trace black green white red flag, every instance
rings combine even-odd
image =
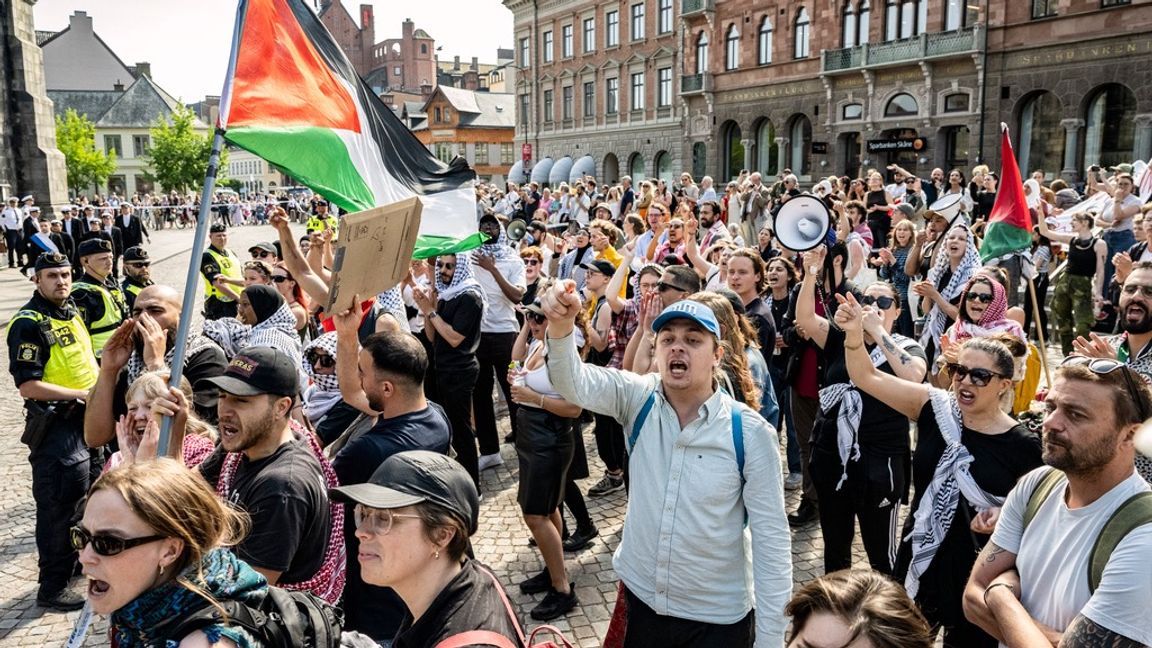
[[[1032,239],[1031,233],[1032,225],[1018,165],[1010,142],[1007,125],[1001,124],[1001,161],[1002,165],[999,185],[994,204],[989,215],[984,239],[980,249],[980,255],[983,263],[987,264],[1016,255],[1021,255],[1031,247]]]
[[[240,0],[234,37],[234,72],[225,84],[219,121],[226,140],[265,159],[348,212],[356,212],[418,196],[423,204],[420,232],[414,256],[418,259],[477,247],[485,239],[476,228],[475,174],[461,157],[447,164],[434,157],[361,79],[322,23],[302,0]]]

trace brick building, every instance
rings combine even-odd
[[[417,29],[409,18],[402,23],[401,37],[375,42],[373,5],[360,4],[359,19],[354,19],[339,0],[322,0],[319,14],[321,21],[344,52],[358,73],[376,93],[400,92],[428,96],[436,84],[437,74],[434,39],[423,29]]]
[[[478,92],[440,85],[417,112],[406,110],[404,118],[408,119],[414,134],[439,159],[447,163],[457,156],[465,157],[481,181],[502,183],[509,167],[514,161],[515,95],[489,92]]]
[[[508,174],[512,180],[528,177],[554,186],[587,173],[612,183],[625,174],[638,178],[661,176],[670,179],[684,167],[682,152],[681,108],[675,92],[680,70],[678,0],[611,1],[503,0],[514,16],[517,116],[516,141],[523,149],[532,148],[532,158],[515,164]]]

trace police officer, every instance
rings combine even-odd
[[[77,252],[83,273],[75,285],[73,298],[87,327],[97,359],[101,356],[104,345],[118,327],[130,314],[121,287],[112,279],[114,259],[112,245],[104,238],[90,238],[80,244]]]
[[[241,264],[236,254],[227,248],[228,235],[226,226],[218,223],[212,225],[209,233],[210,245],[205,249],[201,260],[200,269],[205,281],[205,293],[204,314],[205,320],[217,320],[237,315],[237,302],[217,287],[217,282],[238,286],[244,286]]]
[[[39,585],[37,604],[62,611],[80,609],[83,599],[66,588],[78,558],[69,541],[69,530],[79,519],[79,505],[89,486],[89,453],[83,442],[84,399],[98,378],[98,365],[85,324],[71,298],[72,272],[70,260],[64,254],[49,252],[40,255],[34,265],[36,290],[31,299],[11,320],[7,329],[10,371],[21,396],[25,399],[26,425],[21,441],[29,446],[32,469],[32,486],[36,509],[35,539],[39,555]]]
[[[306,231],[309,233],[318,232],[325,229],[329,229],[335,232],[338,226],[338,220],[328,212],[328,202],[322,198],[318,198],[315,202],[315,214],[309,218],[306,224]]]
[[[135,246],[127,249],[124,254],[123,261],[124,278],[121,284],[123,293],[129,312],[134,306],[136,298],[142,289],[155,283],[150,279],[150,269],[151,261],[147,250],[141,246]]]

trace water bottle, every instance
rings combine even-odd
[[[512,361],[509,365],[509,371],[513,374],[512,383],[515,386],[523,387],[525,384],[524,372],[519,361]]]

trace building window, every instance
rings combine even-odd
[[[583,20],[583,53],[589,53],[595,50],[595,18],[588,18]]]
[[[636,111],[640,111],[644,109],[645,105],[645,76],[643,72],[631,74],[631,89],[630,102],[631,110]]]
[[[573,55],[573,25],[564,25],[562,28],[562,43],[561,41],[562,58],[571,58]]]
[[[658,71],[658,89],[657,106],[662,108],[670,106],[672,102],[672,68],[660,68]]]
[[[394,66],[393,71],[393,75],[396,77],[401,77],[402,75],[402,67],[400,66]]]
[[[610,11],[605,14],[606,22],[605,47],[616,47],[619,43],[619,11]]]
[[[950,31],[957,30],[972,24],[976,21],[978,14],[978,7],[969,0],[946,0],[945,9],[945,16],[944,31]],[[1108,0],[1104,0],[1103,6],[1110,6]],[[1126,2],[1115,4],[1128,4]]]
[[[585,82],[583,85],[583,109],[582,114],[584,118],[589,118],[595,116],[595,99],[594,82]]]
[[[808,13],[805,8],[801,7],[796,17],[794,35],[795,40],[794,47],[794,58],[799,59],[807,58],[810,54],[809,44],[810,36],[810,22]]]
[[[958,112],[968,112],[970,103],[970,96],[965,93],[956,93],[945,96],[944,100],[944,105],[943,110],[945,113]]]
[[[1017,153],[1022,173],[1027,173],[1037,169],[1057,171],[1063,167],[1063,159],[1066,131],[1060,124],[1062,116],[1062,107],[1060,101],[1051,92],[1041,92],[1027,99],[1021,112],[1017,141],[1019,147]]]
[[[1135,114],[1138,103],[1135,96],[1130,89],[1123,85],[1111,83],[1098,88],[1089,104],[1085,120],[1084,167],[1094,164],[1105,166],[1118,164],[1130,161],[1135,141]]]
[[[510,142],[505,142],[500,144],[500,160],[502,165],[512,165],[515,161],[515,154],[514,143]]]
[[[870,42],[870,0],[861,0],[856,22],[857,22],[858,32],[855,44],[860,45]]]
[[[120,135],[104,135],[105,152],[110,154],[114,152],[117,157],[123,157],[123,147]]]
[[[474,165],[488,165],[489,161],[489,145],[485,142],[479,142],[475,144]]]
[[[727,31],[725,43],[725,70],[736,70],[739,66],[739,40],[740,36],[739,31],[736,25],[732,24]]]
[[[434,153],[435,157],[443,162],[450,163],[455,156],[452,150],[452,143],[435,143]]]
[[[606,80],[606,97],[605,112],[608,114],[617,114],[619,105],[618,99],[619,83],[619,78],[610,78]]]
[[[421,46],[421,54],[427,54],[427,44],[422,43]]]
[[[522,129],[526,130],[529,122],[530,106],[530,95],[524,94],[519,96],[519,121]]]
[[[863,115],[863,106],[859,103],[850,103],[843,106],[842,111],[842,120],[849,121],[862,119]]]
[[[441,107],[436,107],[434,110],[434,123],[441,123],[442,119]]]
[[[143,157],[147,154],[150,147],[150,135],[134,135],[133,137],[134,153],[135,157]]]
[[[924,32],[926,28],[928,0],[887,0],[886,4],[885,25],[885,40],[894,40],[900,38],[910,38]],[[950,3],[955,0],[946,0]]]
[[[1036,19],[1049,17],[1057,15],[1057,0],[1032,0],[1032,5],[1031,18]]]
[[[553,121],[554,115],[554,91],[550,89],[543,91],[543,121],[547,123]]]
[[[1130,4],[1130,0],[1101,0],[1101,8],[1106,8],[1118,6],[1124,6]]]
[[[673,28],[673,0],[659,0],[658,11],[658,33],[663,34],[670,33]]]
[[[885,35],[884,40],[889,41],[897,39],[899,34],[899,0],[886,0],[885,13]]]
[[[573,117],[573,86],[566,86],[562,88],[562,118],[566,121],[570,121]]]
[[[547,63],[553,62],[553,32],[551,30],[543,32],[542,39],[543,61]]]
[[[527,36],[520,38],[520,67],[525,68],[529,67],[530,44],[530,40]]]
[[[851,0],[846,0],[842,10],[842,24],[841,47],[848,48],[856,46],[857,42],[858,27],[857,22],[857,16]]]
[[[906,93],[900,93],[890,99],[885,109],[884,114],[885,117],[896,117],[915,116],[919,113],[918,104],[914,97]]]
[[[766,15],[761,22],[758,32],[758,50],[757,61],[759,65],[764,65],[772,63],[773,35],[772,25],[770,17]]]
[[[645,35],[645,6],[642,2],[641,4],[635,4],[631,6],[631,15],[630,30],[631,40],[635,41],[644,39]]]
[[[709,39],[706,31],[701,31],[698,36],[696,44],[696,74],[702,74],[707,72],[709,52]]]

